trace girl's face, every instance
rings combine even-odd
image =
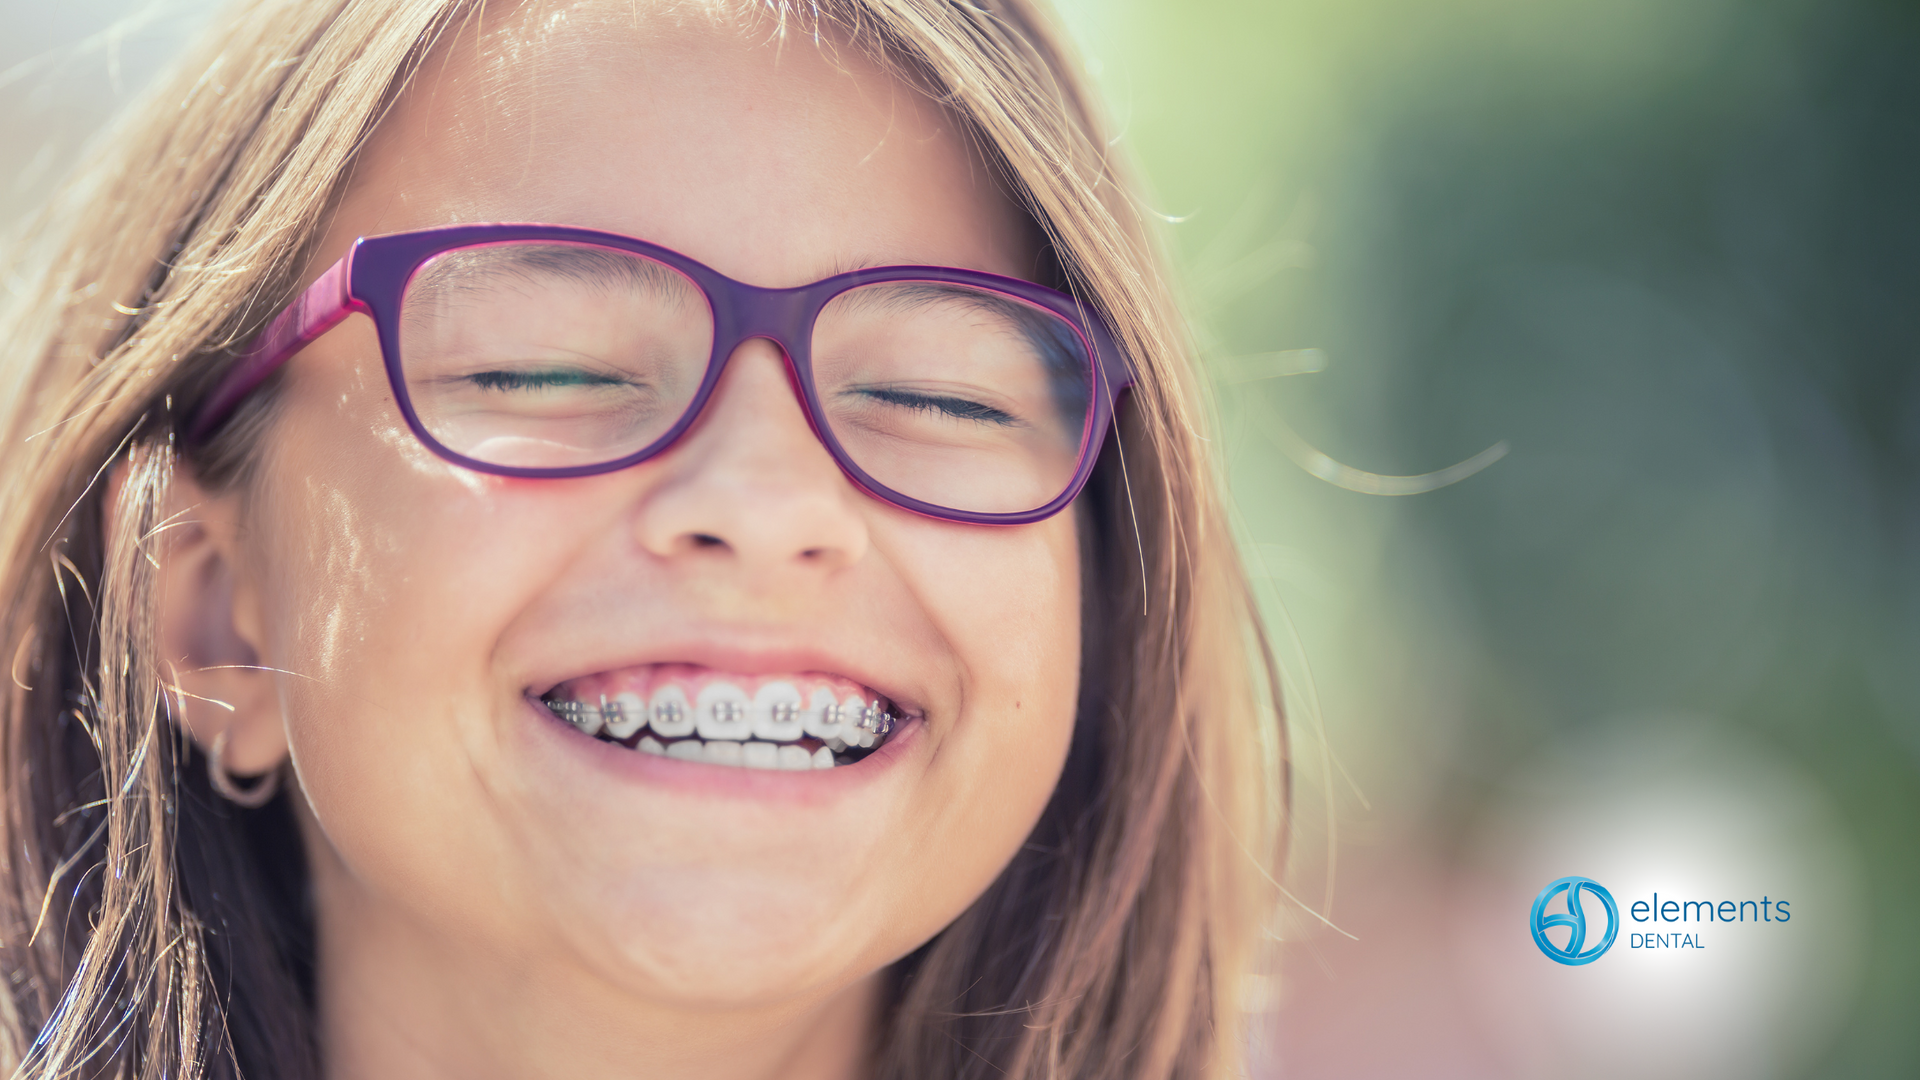
[[[943,523],[896,509],[853,488],[810,431],[775,345],[743,344],[699,423],[671,450],[636,467],[587,479],[513,480],[466,471],[429,454],[402,425],[369,323],[356,316],[311,346],[286,369],[280,410],[233,543],[235,627],[277,676],[277,718],[304,794],[322,940],[322,983],[368,974],[350,997],[327,993],[326,1009],[371,1015],[468,1008],[510,982],[531,1009],[619,1026],[638,1000],[669,1008],[815,1010],[935,934],[982,893],[1026,837],[1049,797],[1066,753],[1078,690],[1080,586],[1074,514],[1012,529]],[[849,47],[699,15],[634,16],[623,3],[601,10],[536,5],[467,29],[383,120],[315,257],[315,273],[357,237],[469,221],[570,223],[651,239],[750,284],[791,287],[860,265],[943,264],[1030,278],[1037,257],[1028,222],[1007,200],[948,115]],[[539,700],[556,689],[753,698],[778,684],[888,701],[907,720],[871,758],[828,769],[767,770],[657,756],[592,738],[555,718]],[[474,1054],[513,1046],[515,1031],[477,1032]]]

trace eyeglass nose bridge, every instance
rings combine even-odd
[[[810,288],[772,289],[749,285],[714,274],[715,280],[704,283],[714,319],[714,366],[723,367],[740,346],[756,338],[767,339],[780,348],[791,365],[798,346],[804,353],[805,335],[809,334],[814,297]]]
[[[743,346],[755,340],[767,340],[780,354],[790,388],[814,436],[851,478],[864,487],[864,481],[851,469],[842,449],[821,423],[810,383],[808,338],[819,303],[818,290],[810,287],[768,288],[750,285],[714,274],[715,281],[704,282],[714,318],[714,343],[710,370],[695,414],[705,413],[727,367]]]

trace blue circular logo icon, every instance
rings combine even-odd
[[[1533,903],[1530,919],[1533,940],[1545,955],[1559,963],[1572,966],[1588,964],[1607,952],[1614,941],[1619,927],[1617,907],[1608,890],[1593,879],[1570,875],[1554,881],[1541,892]],[[1588,947],[1589,929],[1586,912],[1582,902],[1583,892],[1597,897],[1605,909],[1606,921],[1604,935],[1598,937],[1598,943]],[[1569,930],[1564,944],[1555,944],[1546,931],[1564,926]],[[1565,913],[1547,914],[1547,907],[1563,894],[1565,898]]]

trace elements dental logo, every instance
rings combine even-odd
[[[1588,964],[1607,952],[1615,940],[1620,923],[1618,910],[1609,890],[1590,878],[1569,876],[1554,881],[1539,894],[1532,906],[1530,921],[1533,940],[1545,955],[1559,963],[1572,966]],[[1605,910],[1606,922],[1604,934],[1594,946],[1587,947],[1589,925],[1581,897],[1582,892],[1598,898]],[[1564,945],[1556,944],[1546,932],[1559,927],[1569,928]],[[1564,894],[1566,912],[1547,914],[1548,906]]]

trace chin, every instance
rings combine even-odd
[[[862,978],[907,949],[888,947],[895,928],[864,913],[854,897],[835,896],[839,885],[770,874],[710,872],[637,871],[624,888],[607,896],[603,917],[580,924],[590,932],[573,935],[573,946],[590,966],[600,968],[607,979],[639,995],[694,1006],[714,1007],[767,1005],[837,988]]]

